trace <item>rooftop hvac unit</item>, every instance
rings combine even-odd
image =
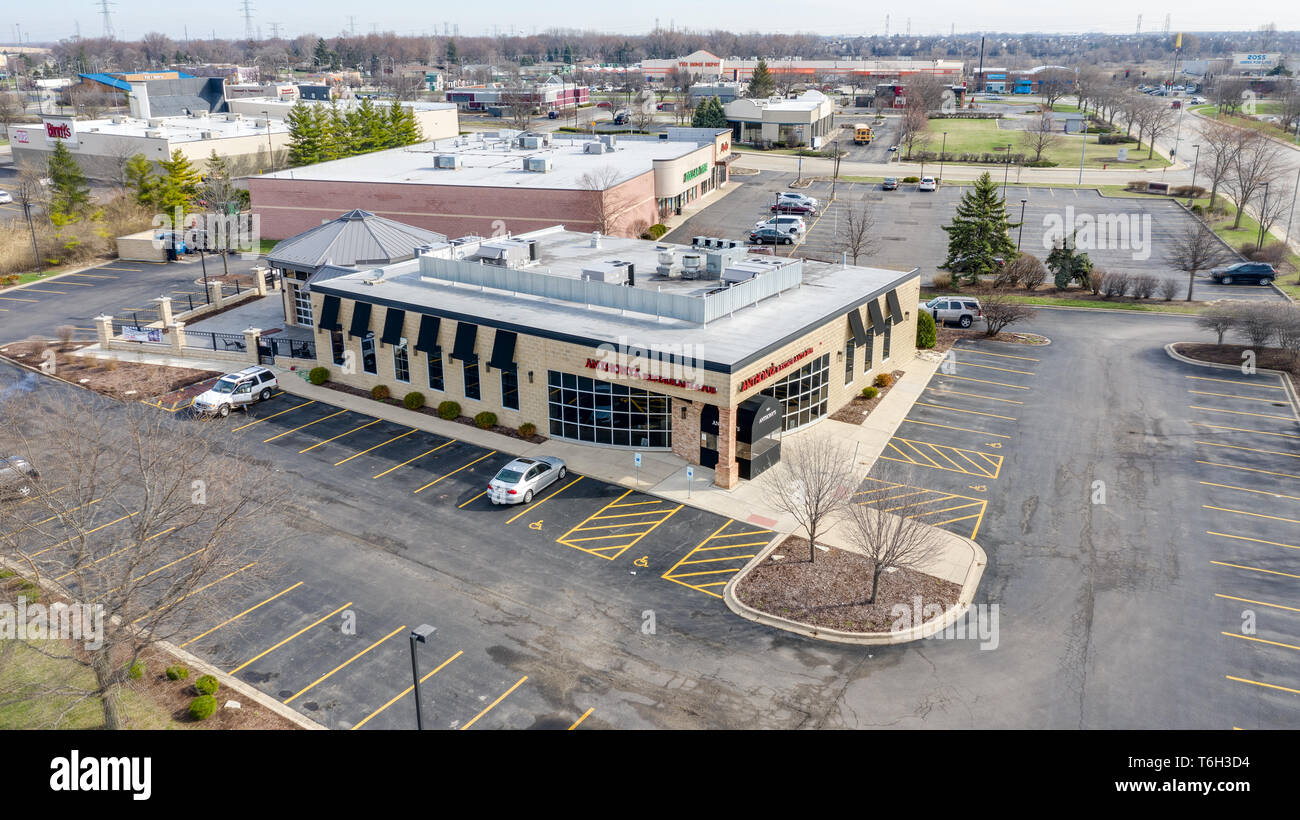
[[[201,131],[201,138],[205,140],[210,139],[214,139],[216,136],[215,132],[209,130]]]
[[[597,142],[590,143],[587,143],[584,147],[584,153],[589,154],[601,154],[605,152],[606,147],[603,143]]]
[[[545,173],[552,171],[552,161],[550,157],[525,157],[523,160],[523,170],[528,172]]]
[[[145,134],[146,138],[163,138],[164,135],[161,129],[146,129]]]
[[[682,274],[683,279],[699,279],[704,270],[704,259],[700,254],[694,253],[686,253],[681,256]]]
[[[125,122],[125,117],[119,115],[115,115],[111,117],[111,122],[114,124],[121,124]]]
[[[445,154],[435,156],[435,168],[441,169],[458,170],[463,167],[463,158],[457,154]]]
[[[693,236],[691,242],[692,246],[698,247],[702,247],[706,246],[706,243],[709,237],[701,236]]]
[[[161,126],[164,124],[164,120],[161,118],[151,118],[147,120],[147,126],[156,128]]]
[[[533,135],[526,135],[520,137],[518,141],[521,148],[526,149],[535,150],[541,147],[542,143],[540,137]]]
[[[604,134],[599,137],[601,143],[604,144],[609,151],[613,151],[616,145],[616,136],[612,134]]]
[[[227,121],[240,121],[244,118],[242,113],[228,113],[226,116]]]

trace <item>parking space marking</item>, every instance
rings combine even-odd
[[[1247,428],[1239,428],[1230,426],[1214,425],[1206,423],[1192,421],[1191,425],[1205,427],[1213,429],[1225,430],[1237,432],[1245,432],[1254,434],[1275,436],[1296,439],[1300,439],[1300,435],[1282,433],[1258,430]]]
[[[982,523],[982,519],[987,509],[987,500],[947,492],[880,480],[868,477],[865,481],[873,482],[877,485],[870,489],[856,492],[853,498],[898,490],[912,491],[894,495],[886,495],[864,501],[853,502],[858,504],[879,503],[911,497],[922,494],[931,494],[929,498],[915,499],[909,504],[888,508],[887,512],[910,505],[915,519],[936,527],[969,521],[973,521],[968,537],[974,540]],[[929,505],[940,504],[954,499],[963,503],[942,508],[922,509]],[[972,510],[940,520],[931,520],[932,516],[943,513]]]
[[[916,405],[955,412],[972,414],[1012,421],[1017,421],[1015,417],[957,408],[926,402],[916,401]]]
[[[1216,392],[1195,390],[1189,389],[1188,392],[1194,394],[1230,398],[1234,399],[1275,404],[1279,404],[1278,399],[1240,396],[1235,394],[1228,394]]]
[[[1286,452],[1247,447],[1239,445],[1233,445],[1202,441],[1196,440],[1194,444],[1240,450],[1273,455],[1277,455],[1294,458],[1300,458],[1300,454],[1286,453]]]
[[[578,476],[572,481],[542,499],[536,501],[529,505],[525,505],[524,509],[514,515],[504,523],[508,524],[512,523],[520,517],[538,507],[547,500],[556,496],[565,490],[582,480],[583,476]]]
[[[414,685],[407,688],[353,726],[351,730],[359,729],[372,719],[384,711],[406,695],[413,691]],[[463,650],[459,650],[420,679],[421,684],[425,682],[463,654]]]
[[[1300,579],[1300,575],[1273,570],[1217,561],[1213,561],[1209,562],[1214,565],[1274,575],[1291,578]]]
[[[121,277],[102,274],[72,273],[67,276],[77,276],[90,278],[113,279],[118,279]]]
[[[119,549],[93,560],[88,564],[83,566],[92,566],[116,556],[133,548],[133,545],[128,545]],[[146,543],[173,531],[177,528],[172,526],[144,539]],[[61,581],[77,572],[82,567],[75,567],[54,579],[57,581]]]
[[[586,710],[569,728],[570,731],[575,730],[594,710],[594,706]]]
[[[50,516],[40,521],[32,522],[25,524],[24,527],[33,527],[50,522],[60,517],[60,515],[90,506],[100,502],[103,498],[97,498],[88,503],[75,506],[61,513]],[[0,539],[7,538],[18,534],[25,531],[21,529],[0,535]]]
[[[526,674],[518,680],[518,681],[467,723],[460,727],[461,730],[467,730],[476,722],[499,704],[529,678]]]
[[[67,295],[67,291],[49,290],[32,287],[24,287],[17,289],[26,292],[34,292],[47,293],[61,295]]]
[[[237,620],[303,585],[303,582],[299,581],[272,596],[234,616],[229,618],[199,635],[179,645],[181,649],[192,644],[206,636]]]
[[[879,455],[882,459],[993,479],[997,479],[1003,460],[1002,456],[984,453],[979,451],[894,437],[885,445],[897,456]],[[945,466],[931,456],[942,459],[952,466]]]
[[[229,672],[229,674],[234,675],[261,658],[286,644],[335,615],[353,605],[353,602],[348,602],[304,628],[275,644]]]
[[[1186,378],[1196,380],[1201,380],[1215,382],[1250,386],[1276,390],[1284,390],[1284,388],[1279,386],[1263,384],[1257,382],[1221,379],[1199,376],[1187,375]]]
[[[1209,505],[1202,505],[1202,508],[1254,517],[1268,519],[1290,523],[1300,524],[1300,520],[1245,511]]]
[[[1019,405],[1024,405],[1024,401],[1015,400],[964,392],[945,389],[941,389],[937,387],[928,385],[925,389],[933,391],[945,396],[953,395],[983,399],[1004,403]]]
[[[467,468],[497,453],[498,452],[494,450],[450,472],[445,474],[417,489],[412,492],[418,493]]]
[[[298,431],[315,424],[324,421],[342,414],[349,411],[345,410],[340,410],[334,413],[283,432],[263,440],[265,444],[282,437]]]
[[[1300,479],[1300,475],[1281,472],[1271,471],[1248,467],[1199,460],[1195,463],[1226,468],[1286,477]]]
[[[302,695],[349,665],[400,632],[406,629],[406,625],[402,625],[353,656],[343,663],[331,670],[282,702],[287,705]]]
[[[80,537],[94,533],[139,514],[139,510],[94,528],[71,538],[66,539],[28,556],[28,558],[34,558],[58,547],[76,540]]]
[[[1295,612],[1300,612],[1300,608],[1296,608],[1287,606],[1233,596],[1217,593],[1214,595],[1220,598],[1258,605]]]
[[[979,379],[942,373],[939,373],[935,375],[942,378],[960,380],[993,385],[1012,389],[1029,390],[1029,387],[988,380]]]
[[[1300,694],[1300,689],[1296,689],[1278,685],[1227,675],[1225,677],[1230,680],[1283,691],[1294,694]]]
[[[558,538],[557,542],[609,560],[616,559],[684,507],[680,504],[670,509],[665,506],[670,503],[662,499],[625,505],[630,506],[652,503],[660,506],[632,513],[605,515],[608,510],[618,507],[620,502],[634,490],[628,489],[613,502],[609,503]],[[596,531],[601,529],[616,530],[605,534],[573,537],[575,533]],[[591,522],[628,518],[638,518],[634,521],[621,520],[616,523],[596,524]],[[586,546],[587,542],[606,541],[620,539],[597,546]],[[629,527],[641,527],[647,525],[646,529],[636,532],[624,531]],[[659,516],[645,519],[641,516]]]
[[[954,346],[952,349],[975,354],[994,357],[1014,359],[1029,361],[1034,362],[1039,362],[1040,360],[1036,358],[1006,354],[993,353],[963,346]]]
[[[29,303],[38,303],[40,300],[26,299],[15,297],[0,296],[0,299],[8,301],[24,302]]]
[[[957,360],[955,364],[962,366],[993,370],[1031,376],[1036,375],[1033,372],[1007,368],[979,364]]]
[[[256,420],[233,429],[232,432],[237,432],[247,428],[292,411],[316,403],[315,400],[310,400],[304,403]]]
[[[234,576],[255,566],[258,562],[250,562],[242,567],[229,573],[228,574],[186,594],[169,603],[168,606],[173,606],[192,596],[200,593]],[[142,615],[133,620],[132,624],[138,623],[139,621],[143,620],[155,611],[156,607],[147,611]]]
[[[476,495],[461,504],[457,505],[458,509],[463,508],[474,501],[486,494],[489,490],[483,490]]]
[[[699,543],[660,577],[720,599],[722,595],[710,588],[725,586],[729,578],[745,566],[757,553],[754,548],[768,545],[775,532],[771,530],[748,530],[730,533],[724,532],[730,525],[738,522],[728,519],[709,536]],[[680,571],[684,567],[712,564],[725,561],[734,562],[734,566],[721,568]],[[710,553],[716,550],[740,550],[737,554],[696,558],[699,553]],[[723,539],[742,539],[736,542],[707,546],[710,542]],[[752,540],[754,536],[768,536],[760,540]],[[682,579],[701,579],[695,582]]]
[[[426,451],[391,468],[371,477],[376,479],[384,476],[425,456],[457,442],[459,440],[451,439],[444,443]],[[334,464],[337,466],[366,453],[372,450],[417,431],[414,429],[400,435],[395,438],[357,454]]]
[[[1258,643],[1300,651],[1300,646],[1274,641],[1264,639],[1251,636],[1228,632],[1225,631],[1220,633],[1225,636],[1239,638]]]
[[[61,280],[59,283],[60,286],[69,286],[92,287],[97,286],[93,283],[82,283],[70,281],[65,281]]]
[[[1206,531],[1206,534],[1214,536],[1247,541],[1300,550],[1300,545],[1293,545],[1262,539],[1213,531]]]
[[[1204,481],[1198,482],[1203,485],[1231,489],[1256,494],[1265,495],[1277,498],[1283,498],[1291,500],[1300,501],[1300,496],[1295,496],[1267,491],[1256,490],[1252,489]]]
[[[323,440],[299,451],[300,455],[318,447],[336,440],[357,431],[378,423],[384,419],[377,418],[372,421],[354,428],[343,433],[337,435],[328,439]]]

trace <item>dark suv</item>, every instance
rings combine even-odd
[[[1259,262],[1240,262],[1230,266],[1211,270],[1209,275],[1212,281],[1218,284],[1245,284],[1268,285],[1272,283],[1276,277],[1276,272],[1273,266],[1267,263]]]

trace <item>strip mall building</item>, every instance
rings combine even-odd
[[[544,435],[598,446],[673,452],[690,463],[714,469],[715,484],[729,488],[780,460],[780,434],[814,424],[842,406],[875,378],[914,356],[919,272],[867,268],[758,254],[733,241],[697,238],[690,247],[574,232],[558,226],[504,238],[468,237],[419,247],[414,259],[313,281],[309,295],[319,364],[330,369],[330,379],[365,390],[383,384],[396,396],[419,391],[430,406],[451,399],[467,417],[490,410],[504,426],[533,423]]]

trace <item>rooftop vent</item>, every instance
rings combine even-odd
[[[586,144],[584,147],[584,153],[589,154],[601,154],[605,152],[607,148],[602,142],[592,142]]]
[[[460,170],[463,166],[463,158],[457,154],[444,154],[435,156],[435,167],[439,169]]]
[[[523,170],[528,172],[547,173],[552,170],[552,159],[548,156],[542,157],[525,157],[523,160]]]

